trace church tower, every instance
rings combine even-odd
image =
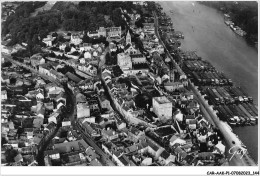
[[[128,32],[126,36],[126,45],[130,44],[131,46],[131,36],[129,32],[129,29]]]

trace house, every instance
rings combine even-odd
[[[177,148],[174,148],[174,152],[176,156],[176,160],[177,162],[181,162],[187,157],[187,153],[179,147],[175,147]]]
[[[128,43],[124,48],[124,54],[129,55],[133,54],[137,54],[138,52],[133,46],[132,44]]]
[[[77,118],[88,117],[90,117],[90,108],[87,102],[85,103],[78,103],[77,106]]]
[[[99,161],[97,160],[98,156],[92,148],[93,147],[88,146],[90,147],[87,147],[85,151],[86,157],[88,160],[89,161]]]
[[[17,162],[23,162],[23,158],[21,154],[18,154],[18,155],[14,157],[14,161]]]
[[[165,150],[160,154],[159,158],[159,162],[163,165],[167,165],[171,162],[175,162],[175,156],[169,153]]]
[[[190,114],[192,114],[196,112],[196,111],[200,109],[200,106],[198,102],[194,100],[193,100],[189,102],[187,106],[187,109]]]
[[[69,46],[69,42],[64,42],[66,43],[60,43],[59,48],[60,50],[64,51],[67,46]]]
[[[54,105],[52,101],[50,102],[48,102],[44,103],[45,108],[48,110],[53,110],[54,109]]]
[[[42,92],[38,92],[40,93],[36,94],[36,99],[37,101],[41,101],[44,100],[44,94]]]
[[[42,102],[38,102],[40,103],[37,103],[36,110],[37,117],[44,118],[45,114],[45,108],[43,103]]]
[[[78,34],[72,34],[71,37],[70,43],[74,44],[75,45],[79,45],[82,41],[82,40]]]
[[[97,75],[97,68],[90,64],[89,64],[86,69],[86,71],[92,74],[93,75]]]
[[[37,53],[39,54],[33,54],[35,55],[31,56],[30,61],[31,59],[31,65],[35,68],[36,68],[40,65],[45,63],[45,59],[43,58],[41,54]]]
[[[77,93],[76,96],[76,101],[77,105],[79,103],[86,103],[87,101],[86,96],[81,93]]]
[[[10,80],[9,76],[5,75],[2,75],[1,78],[1,82],[3,83],[10,84]]]
[[[110,129],[106,130],[104,128],[101,132],[102,135],[104,139],[106,139],[110,141],[118,138],[118,132],[117,134],[114,130]]]
[[[48,46],[52,46],[53,42],[52,44],[53,40],[55,40],[56,37],[52,37],[52,35],[48,35],[47,38],[43,38],[42,42],[46,44]]]
[[[85,121],[91,123],[96,123],[96,117],[95,116],[91,116],[87,118],[82,118],[82,122],[80,123],[84,123]],[[80,118],[79,120],[81,120]]]
[[[87,51],[84,53],[84,58],[87,59],[91,59],[92,57],[92,56],[91,52]]]
[[[111,73],[105,72],[101,74],[103,75],[102,76],[104,80],[108,80],[107,79],[111,80]]]
[[[86,64],[86,59],[84,58],[80,58],[79,60],[80,64]]]
[[[71,123],[70,119],[64,119],[62,122],[62,127],[71,127]]]
[[[152,165],[152,163],[153,159],[149,157],[147,158],[146,158],[142,161],[141,166],[148,166]]]
[[[89,123],[86,121],[82,124],[82,126],[83,128],[86,133],[93,137],[95,136],[99,136],[99,133],[91,127]]]
[[[81,88],[83,90],[94,90],[94,84],[92,80],[90,79],[86,79],[81,81],[78,83],[79,88]]]
[[[43,124],[43,118],[35,118],[33,121],[33,127],[36,128],[41,128],[41,127]]]
[[[102,85],[101,84],[97,84],[96,86],[96,90],[99,95],[103,94],[104,93],[104,89]]]
[[[134,127],[131,127],[128,131],[128,138],[136,143],[139,141],[144,140],[145,138],[145,133],[142,131],[141,131]]]
[[[112,157],[118,166],[130,166],[130,160],[124,155],[123,151],[119,152],[120,151],[116,151],[112,156]]]
[[[173,135],[170,139],[170,146],[175,146],[173,145],[178,144],[182,145],[186,144],[186,141],[182,139],[179,139],[181,138],[175,135]]]
[[[153,97],[152,101],[153,107],[153,112],[161,119],[165,119],[163,118],[170,119],[172,116],[172,102],[171,102],[164,96],[160,97]]]
[[[200,117],[197,118],[197,122],[200,129],[202,127],[206,127],[210,124],[209,123],[206,119],[205,121],[205,118],[204,118],[200,116]]]
[[[67,137],[68,142],[69,141],[74,141],[78,139],[74,136],[73,132],[75,131],[71,130],[69,132],[68,130]],[[67,123],[65,126],[66,128]],[[66,122],[67,122],[67,121],[66,120]],[[63,125],[63,127],[64,127],[64,126]],[[64,141],[65,141],[65,140],[64,139]]]
[[[176,90],[178,90],[184,87],[184,85],[180,82],[166,82],[165,84],[164,82],[164,87],[167,91],[172,92]]]
[[[186,115],[185,120],[186,123],[190,129],[196,129],[197,125],[197,120],[196,120],[194,115]]]
[[[119,53],[118,55],[117,53],[117,65],[123,70],[127,70],[132,69],[132,62],[131,57],[127,54],[123,53]]]
[[[46,131],[50,134],[55,130],[56,126],[57,125],[53,122],[51,122],[43,129]]]
[[[1,101],[7,100],[7,91],[6,90],[2,90],[1,93]]]
[[[112,27],[106,28],[106,36],[104,37],[113,38],[117,38],[115,37],[121,38],[121,26],[119,27]]]
[[[126,123],[119,119],[117,119],[117,124],[116,122],[118,130],[122,130],[122,129],[126,128]]]
[[[128,154],[135,152],[137,152],[139,148],[138,149],[138,145],[134,145],[136,144],[133,145],[126,148],[125,149],[125,153]]]
[[[75,75],[70,72],[68,72],[65,74],[69,79],[70,80],[76,83],[77,85],[81,80],[81,79]]]
[[[180,110],[177,110],[174,114],[174,120],[175,118],[178,122],[182,122],[183,120],[183,115]]]
[[[105,96],[100,96],[99,98],[99,102],[102,109],[106,109],[110,111],[112,109],[110,103],[111,102],[104,97]]]
[[[59,153],[63,154],[64,153],[68,153],[74,151],[79,151],[81,149],[86,149],[90,146],[82,139],[81,140],[66,142],[62,143],[54,144],[54,150],[55,150]]]
[[[142,54],[130,54],[131,60],[133,64],[147,63],[145,62],[147,62],[146,57]]]
[[[154,157],[159,158],[160,154],[162,153],[164,149],[157,144],[153,141],[150,139],[146,138],[146,139],[148,146],[148,152],[154,156]]]
[[[226,149],[225,145],[222,144],[221,141],[220,142],[219,140],[217,145],[215,145],[215,149],[216,147],[220,152],[220,154],[224,154],[225,152],[225,147]]]
[[[98,38],[99,36],[99,35],[98,31],[88,31],[87,34],[90,38]]]
[[[93,50],[91,43],[84,43],[82,44],[82,47],[79,48],[83,51],[84,50],[84,51],[90,51]],[[82,49],[83,49],[83,50]]]
[[[102,166],[102,165],[96,158],[95,160],[91,160],[90,163],[91,166]]]
[[[56,96],[54,100],[58,105],[61,101],[65,106],[66,104],[66,94],[63,92],[62,92],[57,96]]]

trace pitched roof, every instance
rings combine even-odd
[[[166,159],[170,156],[170,152],[169,154],[165,149],[161,154],[160,156],[165,159]]]
[[[147,142],[148,146],[149,146],[155,151],[157,151],[159,148],[159,146],[158,146],[153,142],[151,140],[147,140]]]
[[[81,80],[80,78],[70,72],[68,72],[64,75],[69,76],[67,77],[73,81],[78,84]]]
[[[124,155],[122,155],[122,156],[118,158],[125,166],[130,164],[130,162],[128,158]]]
[[[132,46],[129,42],[125,47],[124,49],[125,51],[131,47]]]

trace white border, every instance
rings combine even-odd
[[[135,167],[130,166],[128,167],[108,167],[104,166],[100,167],[88,167],[90,166],[82,167],[76,167],[78,166],[72,167],[73,166],[67,167],[38,167],[40,166],[32,167],[15,167],[12,166],[8,167],[1,167],[1,175],[22,175],[26,176],[35,175],[64,175],[62,176],[71,175],[109,175],[113,176],[130,175],[147,175],[151,176],[156,175],[177,175],[181,176],[182,175],[207,175],[207,172],[212,171],[216,172],[229,171],[230,173],[233,171],[251,171],[251,175],[255,171],[259,171],[259,167],[255,166],[251,167],[238,167],[234,166],[218,167],[204,167],[198,166],[192,167],[194,166],[182,167],[184,166],[178,167],[171,166],[151,167],[141,167],[143,166]]]

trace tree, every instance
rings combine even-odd
[[[58,36],[57,32],[53,32],[55,33],[52,33],[52,37],[58,37]]]
[[[62,43],[66,42],[66,40],[62,35],[58,35],[57,38],[57,42],[61,42]]]
[[[66,45],[65,50],[66,53],[71,51],[71,49],[68,45],[67,47]]]
[[[12,149],[7,149],[5,153],[6,159],[7,162],[10,163],[14,162],[15,155],[16,157],[18,153],[16,150]]]
[[[12,63],[8,61],[6,63],[5,61],[2,65],[2,67],[8,67],[12,66]]]

